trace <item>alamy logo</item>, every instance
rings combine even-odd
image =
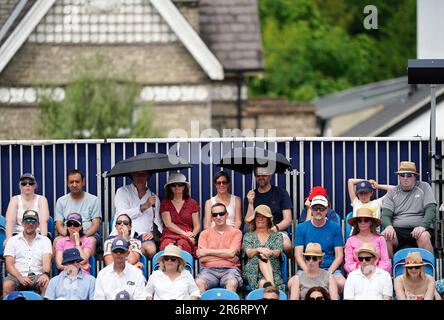
[[[364,18],[363,24],[365,29],[367,30],[374,29],[378,29],[378,11],[376,6],[374,5],[365,5],[363,13],[368,15]]]

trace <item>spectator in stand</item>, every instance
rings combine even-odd
[[[82,269],[86,274],[90,274],[90,267],[89,260],[93,248],[93,244],[91,238],[84,235],[83,231],[82,220],[82,216],[78,213],[72,213],[67,216],[66,220],[67,232],[67,236],[63,237],[59,237],[56,246],[56,265],[59,270],[63,270],[64,268],[62,261],[63,261],[63,253],[66,249],[73,248],[77,248],[79,251],[82,258],[80,265]]]
[[[379,258],[375,262],[376,266],[390,273],[392,269],[391,259],[389,258],[385,238],[378,233],[376,229],[380,224],[380,219],[376,218],[376,212],[369,208],[362,207],[357,210],[356,215],[348,220],[348,224],[353,225],[353,235],[347,239],[345,247],[345,257],[344,270],[348,273],[359,268],[360,264],[356,254],[357,250],[361,247],[363,243],[371,243],[374,245]]]
[[[265,282],[267,283],[264,283],[264,287],[263,296],[261,300],[279,300],[280,298],[280,291],[270,283],[269,282]]]
[[[69,172],[67,176],[67,184],[70,191],[69,193],[59,198],[56,203],[55,222],[56,229],[59,235],[61,235],[54,240],[54,248],[55,248],[60,237],[66,237],[68,234],[68,228],[65,227],[68,215],[72,213],[79,213],[82,217],[82,224],[83,234],[90,239],[92,244],[91,255],[95,254],[97,242],[101,241],[100,229],[100,225],[102,217],[100,203],[99,199],[95,196],[83,190],[85,183],[85,179],[83,173],[75,169]]]
[[[64,270],[57,276],[51,279],[45,294],[45,299],[54,300],[92,300],[94,296],[95,282],[95,277],[83,272],[80,264],[83,260],[82,256],[77,248],[70,248],[63,251],[63,258],[62,263]]]
[[[326,214],[327,219],[340,225],[340,221],[337,216],[338,214],[332,209],[331,208],[331,204],[329,199],[328,196],[327,190],[321,186],[314,186],[311,190],[305,201],[304,206],[305,206],[300,215],[299,222],[300,223],[310,220],[312,215],[311,206],[311,202],[315,196],[319,196],[319,195],[323,196],[328,200],[329,206],[327,212],[327,216]]]
[[[414,162],[404,161],[400,163],[399,170],[395,173],[398,175],[400,184],[388,191],[384,199],[381,221],[384,228],[382,235],[386,238],[389,255],[391,258],[395,249],[407,246],[418,247],[423,248],[433,253],[434,250],[432,246],[436,216],[437,203],[434,197],[433,191],[428,183],[417,180],[418,173]]]
[[[129,242],[129,254],[127,260],[130,264],[134,265],[139,268],[143,268],[143,264],[139,261],[142,254],[141,247],[142,249],[141,237],[132,228],[132,221],[128,214],[121,214],[117,216],[115,224],[115,229],[118,235],[112,235],[105,241],[104,246],[104,254],[103,254],[105,265],[109,265],[113,262],[113,258],[111,250],[113,241],[116,237],[120,237],[124,239]]]
[[[311,202],[311,209],[312,215],[311,219],[298,225],[296,232],[295,249],[295,255],[297,264],[303,271],[307,271],[307,265],[303,257],[304,248],[311,242],[320,244],[322,249],[325,254],[322,259],[321,268],[326,270],[333,275],[337,284],[339,293],[343,290],[345,279],[341,272],[340,267],[343,262],[344,255],[343,248],[343,238],[341,228],[338,224],[326,219],[329,204],[327,199],[323,196],[315,196]]]
[[[190,197],[189,184],[183,174],[179,173],[171,173],[165,187],[165,198],[161,204],[161,215],[165,227],[160,242],[160,250],[164,250],[168,244],[173,244],[190,253],[195,256],[196,246],[196,238],[201,229],[199,210],[199,205],[195,200]]]
[[[313,287],[308,290],[306,295],[305,296],[305,300],[313,301],[320,300],[331,300],[329,293],[325,288],[321,287],[317,286],[319,287]]]
[[[338,291],[336,282],[332,274],[325,270],[320,268],[324,254],[319,243],[308,243],[303,254],[305,262],[307,267],[306,271],[299,272],[289,280],[288,285],[290,293],[290,300],[306,300],[307,291],[313,287],[321,287],[328,291],[332,300],[338,300]]]
[[[153,272],[149,279],[145,289],[146,300],[195,300],[200,299],[200,291],[195,282],[192,275],[188,270],[184,269],[185,265],[185,261],[181,255],[181,248],[171,244],[166,247],[159,260],[160,269]]]
[[[399,300],[434,300],[435,296],[435,281],[433,277],[425,273],[425,265],[419,252],[410,252],[405,259],[405,263],[404,274],[396,277],[394,282],[395,286],[396,298]]]
[[[283,239],[280,232],[273,231],[273,216],[269,207],[265,205],[260,205],[254,209],[254,214],[247,219],[249,225],[250,231],[244,235],[242,247],[243,257],[247,261],[243,269],[243,275],[253,290],[263,286],[265,282],[269,282],[280,290],[285,291],[285,285],[283,282],[280,268],[281,254],[283,250]]]
[[[23,213],[22,225],[24,227],[23,231],[10,238],[6,245],[4,253],[6,270],[9,274],[3,281],[3,295],[6,295],[15,290],[32,290],[44,295],[49,282],[50,276],[52,253],[51,241],[45,236],[40,235],[36,231],[39,226],[39,214],[33,210],[28,210]]]
[[[373,244],[368,243],[364,243],[358,250],[356,253],[361,266],[349,274],[347,278],[344,290],[344,300],[391,300],[393,295],[393,286],[390,274],[386,271],[375,266],[375,262],[379,257]]]
[[[236,292],[238,288],[242,286],[242,277],[240,267],[239,254],[241,250],[242,232],[238,229],[231,226],[227,225],[227,209],[223,203],[215,203],[211,208],[212,221],[216,224],[200,233],[197,254],[201,265],[201,269],[196,279],[196,283],[201,292],[216,287],[223,287]]]
[[[94,296],[94,300],[145,300],[146,295],[144,293],[145,283],[146,281],[141,270],[126,261],[129,253],[129,242],[122,238],[116,237],[113,241],[111,250],[113,258],[113,263],[102,269],[97,276]]]
[[[227,225],[231,226],[237,229],[240,229],[242,222],[241,201],[240,197],[233,195],[229,193],[230,180],[229,176],[226,172],[220,171],[214,176],[214,184],[217,191],[216,195],[205,202],[204,229],[207,229],[215,225],[211,213],[211,208],[214,204],[219,203],[223,203],[227,210]]]
[[[265,205],[269,207],[271,211],[273,220],[272,232],[280,232],[283,238],[284,250],[288,257],[292,258],[292,244],[289,236],[287,230],[291,225],[292,221],[292,205],[290,197],[288,193],[285,189],[271,185],[271,178],[274,173],[266,166],[257,165],[254,170],[257,185],[257,189],[249,191],[244,202],[244,208],[246,208],[245,222],[246,224],[254,218],[254,209],[260,205]]]
[[[38,213],[39,216],[40,226],[37,231],[43,236],[47,236],[47,224],[49,217],[49,212],[48,203],[46,197],[35,193],[38,186],[35,177],[30,173],[24,173],[20,178],[19,188],[20,190],[20,194],[12,197],[8,205],[5,218],[6,220],[6,237],[4,243],[2,244],[5,248],[8,239],[24,230],[24,226],[22,224],[24,211],[31,209]]]

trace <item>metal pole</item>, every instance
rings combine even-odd
[[[435,164],[436,160],[435,161],[436,149],[436,85],[432,83],[431,88],[431,104],[430,127],[430,143],[429,147],[430,165],[430,177],[432,188],[436,197],[436,168]]]

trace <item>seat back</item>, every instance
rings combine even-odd
[[[25,300],[43,300],[43,297],[37,293],[33,291],[20,291],[20,293],[22,293],[25,298]],[[8,300],[8,296],[10,295],[5,295],[7,296],[4,296],[3,300]]]
[[[393,275],[395,278],[400,275],[402,275],[404,271],[405,259],[408,253],[413,252],[420,252],[423,260],[426,263],[425,268],[425,273],[434,277],[435,273],[435,258],[433,254],[427,250],[422,248],[417,248],[414,247],[410,248],[405,248],[398,251],[394,254],[392,263],[393,267]]]
[[[54,240],[55,236],[55,231],[54,220],[52,216],[49,216],[49,218],[47,224],[48,235],[46,236],[52,240]]]
[[[348,213],[344,222],[345,224],[345,229],[344,240],[347,241],[347,240],[350,236],[352,231],[352,224],[351,226],[348,222],[348,219],[352,218],[353,214],[353,211],[352,211]]]
[[[284,284],[286,284],[288,280],[288,274],[289,276],[288,269],[288,258],[287,258],[285,253],[283,251],[281,254],[281,274],[283,281]]]
[[[181,253],[182,258],[185,260],[185,269],[189,271],[193,276],[194,278],[194,259],[192,255],[186,251],[182,250]],[[164,251],[160,251],[154,255],[152,259],[152,271],[158,270],[160,266],[159,265],[158,261],[159,257],[163,254]]]
[[[145,278],[146,279],[148,279],[148,265],[147,258],[142,254],[139,259],[140,261],[143,265],[142,271]]]
[[[215,288],[205,291],[201,294],[201,300],[240,300],[239,296],[236,292],[222,288]]]
[[[258,300],[262,299],[264,290],[264,288],[258,288],[248,293],[248,294],[245,298],[245,300]],[[288,299],[286,294],[282,291],[280,289],[279,300],[286,300]]]
[[[0,215],[0,256],[3,256],[4,250],[3,243],[6,238],[6,230],[5,232],[6,226],[6,221],[4,216]]]

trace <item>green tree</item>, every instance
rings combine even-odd
[[[65,97],[61,102],[52,98],[52,94],[46,90],[40,90],[38,105],[40,109],[40,124],[39,133],[44,137],[50,139],[106,138],[115,137],[157,137],[161,135],[161,131],[152,127],[152,108],[151,104],[136,101],[141,88],[136,82],[120,81],[114,80],[110,75],[110,71],[101,57],[99,56],[91,61],[80,60],[77,75],[65,89]]]

